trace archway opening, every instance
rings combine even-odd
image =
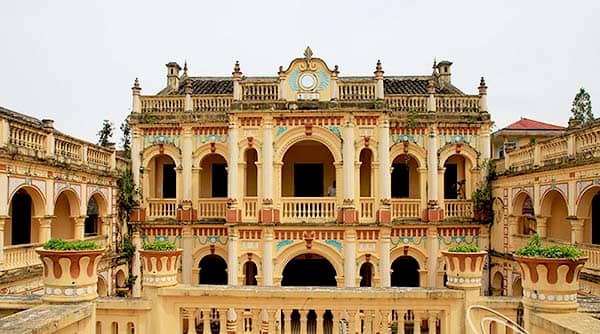
[[[467,199],[466,186],[467,164],[465,158],[458,154],[453,154],[444,163],[445,172],[444,173],[444,199]]]
[[[51,232],[51,236],[55,238],[69,239],[73,239],[81,236],[75,236],[75,217],[79,216],[79,211],[72,206],[73,202],[78,200],[68,198],[74,196],[70,191],[62,191],[58,197],[55,203],[54,213],[55,219],[52,225]]]
[[[246,178],[245,187],[245,196],[250,197],[256,197],[257,195],[258,173],[256,164],[258,159],[256,150],[252,148],[245,151],[245,163],[246,161],[245,170],[245,180]]]
[[[212,254],[206,256],[202,258],[199,264],[199,284],[217,284],[226,285],[228,276],[227,275],[227,264],[224,259],[217,255]]]
[[[408,154],[400,154],[392,161],[391,186],[391,194],[392,198],[420,198],[420,179],[418,169],[418,162],[414,157]]]
[[[500,272],[496,272],[493,276],[491,286],[491,292],[492,296],[502,296],[504,291],[504,280],[503,276]]]
[[[126,278],[125,274],[123,270],[118,270],[116,276],[116,284],[117,288],[124,288],[126,285]]]
[[[212,153],[207,155],[201,160],[200,165],[201,169],[200,174],[200,198],[226,198],[227,196],[228,180],[227,163],[224,157],[216,153]]]
[[[165,154],[159,154],[151,159],[147,168],[148,169],[150,184],[150,198],[161,198],[165,199],[170,198],[176,198],[176,165],[173,159],[169,156]]]
[[[372,153],[370,149],[364,149],[361,150],[359,158],[360,160],[360,169],[359,173],[360,183],[360,197],[371,197],[373,192],[372,189]]]
[[[87,208],[87,212],[85,222],[85,230],[84,232],[85,236],[94,236],[99,234],[99,211],[98,204],[93,196],[88,202]]]
[[[591,235],[591,242],[594,244],[600,244],[600,192],[593,197],[592,202],[591,218],[592,222]]]
[[[514,281],[512,287],[512,296],[519,297],[523,296],[523,291],[522,282],[520,278]]]
[[[108,290],[107,285],[103,278],[99,276],[97,280],[97,290],[98,294],[100,297],[104,297],[108,295]]]
[[[32,225],[33,203],[32,199],[25,189],[19,189],[12,197],[10,210],[11,220],[11,224],[9,233],[5,233],[11,238],[9,240],[5,240],[5,244],[10,245],[28,244],[32,242]]]
[[[419,270],[419,265],[417,260],[410,256],[400,256],[393,262],[391,268],[392,268],[391,279],[391,286],[398,287],[419,287],[420,283]]]
[[[561,240],[569,242],[571,241],[571,227],[566,218],[568,215],[568,211],[565,199],[563,197],[557,190],[552,190],[547,193],[542,202],[541,212],[543,216],[548,217],[547,222],[547,237]]]
[[[531,234],[537,232],[537,226],[533,204],[531,197],[526,192],[522,192],[517,195],[514,201],[513,210],[513,215],[517,217],[517,234]]]
[[[370,262],[366,262],[361,265],[360,270],[361,281],[359,286],[362,287],[371,287],[372,285],[373,271],[373,266]]]
[[[325,258],[316,254],[301,254],[288,262],[283,271],[282,286],[336,286],[336,271],[332,264]]]
[[[256,274],[257,276],[257,267],[255,263],[251,261],[247,261],[244,265],[243,267],[244,275],[244,279],[245,285],[257,285]]]
[[[336,173],[333,156],[327,147],[323,144],[313,140],[303,140],[291,146],[285,153],[283,159],[283,165],[281,175],[281,193],[282,197],[322,197],[326,194],[332,195],[328,188],[333,185],[336,179]]]

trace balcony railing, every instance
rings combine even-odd
[[[227,198],[203,198],[198,201],[198,219],[215,218],[226,218],[227,206]]]
[[[255,222],[258,220],[257,201],[258,203],[257,197],[245,197],[243,198],[242,207],[242,221],[247,222]]]
[[[412,218],[417,218],[421,217],[421,199],[391,199],[391,219]]]
[[[471,200],[461,200],[445,199],[445,217],[452,218],[466,218],[473,217],[473,204]]]
[[[374,100],[376,87],[375,81],[362,81],[359,80],[355,81],[340,81],[338,89],[339,89],[339,99],[343,101],[345,100],[347,101]]]
[[[141,105],[141,109],[142,113],[154,113],[177,112],[183,112],[185,105],[185,96],[140,96]]]
[[[335,198],[323,197],[288,197],[286,198],[282,198],[282,216],[281,218],[283,223],[317,222],[332,221],[336,219],[336,215]]]
[[[175,218],[177,213],[176,199],[151,198],[147,200],[148,202],[148,218]]]
[[[421,112],[427,112],[427,101],[428,97],[425,95],[415,95],[411,96],[401,95],[395,96],[389,96],[385,97],[387,108],[393,111],[407,113],[412,111]]]
[[[360,210],[359,221],[362,223],[374,222],[376,217],[375,216],[375,198],[371,197],[361,197],[360,200]]]
[[[39,256],[35,251],[35,249],[42,246],[42,243],[32,243],[30,244],[16,245],[4,247],[4,263],[0,264],[0,270],[4,270],[21,268],[30,266],[35,265],[41,264]]]
[[[242,100],[247,101],[276,101],[279,97],[279,84],[275,82],[246,82],[242,84]]]
[[[474,113],[479,112],[479,105],[480,97],[475,95],[476,96],[452,95],[445,96],[435,96],[436,104],[436,112],[451,113]]]

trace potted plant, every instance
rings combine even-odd
[[[143,267],[143,282],[144,286],[149,286],[160,287],[176,285],[177,281],[178,266],[183,249],[177,249],[176,246],[168,241],[162,241],[156,240],[152,242],[145,243],[140,251]]]
[[[514,257],[521,269],[521,276],[523,288],[523,305],[529,308],[541,312],[562,313],[577,311],[577,292],[579,288],[579,275],[582,268],[587,259],[584,252],[571,245],[561,245],[543,246],[539,234],[533,234],[526,246],[516,251]]]
[[[481,280],[483,272],[483,268],[487,254],[487,251],[481,251],[476,245],[462,244],[458,244],[457,246],[449,248],[447,251],[442,251],[446,265],[447,283],[448,287],[462,289],[479,289],[481,285]]]
[[[53,238],[36,250],[40,257],[43,265],[43,273],[44,295],[42,299],[47,302],[77,302],[93,300],[98,297],[97,290],[97,268],[105,249],[93,241],[68,241]]]

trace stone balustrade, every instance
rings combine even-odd
[[[338,86],[339,92],[339,99],[343,101],[356,101],[367,100],[367,101],[375,99],[376,83],[375,81],[357,80],[344,80],[339,82]]]
[[[444,213],[446,217],[451,218],[460,218],[473,217],[473,204],[471,200],[455,200],[445,199],[444,202],[445,209]]]
[[[427,103],[428,95],[390,95],[385,98],[387,108],[395,112],[407,113],[415,111],[418,112],[427,112]]]
[[[0,270],[7,270],[28,267],[28,266],[41,265],[41,262],[39,256],[35,251],[35,249],[42,246],[42,243],[32,243],[30,244],[7,246],[4,247],[4,262],[0,264]]]
[[[257,221],[258,217],[258,211],[257,209],[258,201],[257,197],[244,197],[243,199],[242,206],[243,204],[242,211],[242,221],[247,222],[253,222]]]
[[[413,218],[417,218],[421,217],[421,199],[391,199],[391,219]]]
[[[364,223],[375,222],[375,198],[373,197],[361,197],[360,202],[359,221]]]
[[[35,151],[39,151],[43,156],[46,152],[45,143],[47,134],[42,131],[23,125],[16,123],[10,123],[9,143],[18,148],[29,149],[33,151],[32,155],[36,155]]]
[[[192,96],[192,110],[196,112],[220,112],[224,113],[230,110],[232,100],[232,96],[211,95],[207,96],[201,95],[203,96]]]
[[[279,84],[276,82],[253,82],[251,81],[242,83],[242,100],[247,101],[273,101],[278,100],[279,96]]]
[[[198,219],[207,218],[225,218],[227,209],[227,198],[203,198],[198,200]]]
[[[480,97],[478,96],[452,95],[444,95],[435,97],[436,107],[436,112],[449,113],[477,113],[481,110],[479,105]]]
[[[185,105],[185,96],[140,96],[141,108],[142,113],[148,113],[183,112]]]
[[[147,213],[149,218],[176,218],[177,211],[177,206],[176,199],[166,199],[153,198],[147,199],[148,207],[148,211]]]
[[[320,222],[330,220],[332,221],[336,219],[336,199],[328,197],[285,197],[281,199],[282,209],[282,214],[281,219],[283,223],[317,222]]]

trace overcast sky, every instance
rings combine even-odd
[[[190,75],[230,76],[234,62],[239,59],[244,75],[276,75],[279,65],[287,66],[292,59],[301,55],[307,45],[331,66],[338,64],[342,75],[372,75],[377,59],[381,59],[386,75],[430,74],[433,58],[452,60],[452,82],[466,93],[476,94],[480,76],[485,76],[488,87],[489,109],[498,129],[522,117],[563,125],[567,122],[573,97],[582,86],[591,94],[596,116],[600,116],[600,1],[320,1],[97,1],[5,1],[0,2],[0,106],[39,118],[54,118],[56,129],[93,142],[104,118],[111,120],[117,129],[114,140],[120,139],[119,126],[131,109],[131,87],[135,77],[139,77],[144,94],[154,94],[165,86],[167,61],[188,62]]]

